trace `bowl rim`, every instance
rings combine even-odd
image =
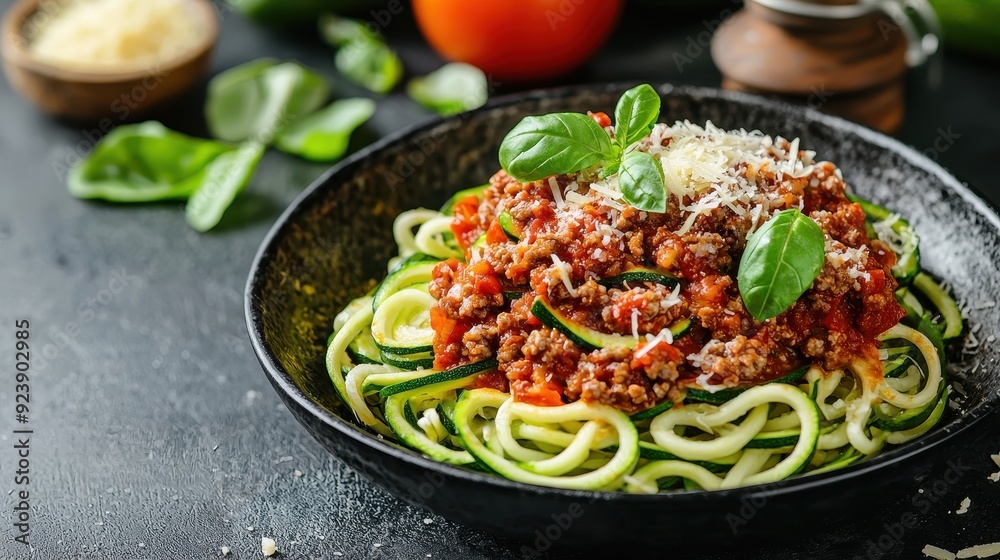
[[[245,319],[253,350],[276,391],[280,388],[293,401],[312,416],[357,443],[421,469],[428,469],[473,483],[490,484],[509,491],[592,501],[639,502],[702,503],[707,500],[764,495],[774,497],[818,488],[869,474],[914,457],[969,429],[1000,407],[1000,393],[992,393],[947,425],[889,452],[836,471],[787,479],[772,483],[709,491],[704,490],[650,494],[630,494],[622,492],[562,489],[517,482],[493,474],[476,472],[433,460],[405,447],[380,440],[354,423],[328,411],[308,397],[295,383],[264,340],[260,301],[255,295],[261,270],[271,257],[272,247],[298,213],[338,174],[359,165],[380,151],[415,135],[470,116],[534,100],[567,98],[586,92],[619,92],[643,82],[617,81],[607,83],[585,84],[533,90],[501,96],[474,110],[444,118],[439,117],[416,123],[386,136],[336,164],[318,178],[295,199],[275,222],[261,243],[252,263],[244,293]],[[976,188],[961,182],[937,163],[906,144],[856,123],[809,108],[751,94],[706,87],[661,83],[653,86],[661,96],[676,94],[697,100],[710,98],[777,111],[790,111],[805,120],[836,128],[895,153],[912,165],[931,174],[968,203],[1000,232],[1000,210]]]
[[[0,54],[5,62],[19,68],[25,69],[54,80],[87,84],[102,84],[126,82],[145,78],[152,75],[168,75],[180,68],[193,63],[215,47],[219,35],[219,22],[211,0],[182,0],[191,5],[204,27],[197,44],[174,57],[128,70],[79,70],[39,60],[27,47],[28,42],[23,32],[24,22],[40,9],[41,0],[16,0],[7,10],[0,25]]]

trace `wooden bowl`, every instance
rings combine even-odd
[[[198,44],[174,59],[162,61],[143,69],[122,71],[76,70],[39,61],[29,49],[25,30],[31,17],[38,13],[40,0],[18,0],[7,12],[2,23],[0,50],[4,72],[14,88],[25,98],[47,113],[80,121],[95,122],[105,118],[113,118],[118,121],[134,120],[140,118],[156,105],[176,96],[184,91],[207,70],[219,30],[215,12],[208,0],[189,0],[196,18],[200,20],[204,30]]]

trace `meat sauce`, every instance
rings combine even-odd
[[[744,309],[735,274],[750,231],[768,219],[722,206],[700,215],[685,229],[695,197],[670,196],[666,213],[645,213],[631,207],[610,210],[590,186],[598,177],[580,174],[521,184],[500,170],[480,200],[472,196],[456,203],[452,229],[470,264],[452,259],[436,266],[429,291],[438,301],[431,311],[436,368],[447,368],[496,356],[500,372],[482,376],[474,385],[511,391],[516,400],[541,405],[557,405],[578,400],[604,403],[631,413],[667,399],[682,401],[686,387],[731,387],[751,385],[777,378],[796,368],[814,363],[828,371],[843,368],[856,359],[877,360],[877,336],[897,323],[905,314],[893,296],[897,285],[889,271],[896,257],[886,246],[867,237],[864,211],[845,197],[845,184],[832,163],[813,163],[798,176],[778,172],[778,165],[741,165],[736,171],[752,178],[770,213],[796,206],[818,223],[826,235],[827,259],[820,276],[795,305],[773,319],[759,323]],[[580,348],[559,331],[544,326],[529,310],[536,297],[543,297],[576,322],[602,332],[644,337],[633,350],[612,347],[589,351]],[[680,280],[679,290],[647,282],[608,288],[596,281],[618,274],[632,266],[655,268]],[[653,337],[679,318],[692,318],[692,329],[671,343]],[[510,213],[522,237],[510,241],[496,220],[500,211]],[[571,191],[582,195],[576,205],[563,200]],[[781,156],[780,146],[774,147],[776,163]],[[485,234],[483,245],[472,244]]]

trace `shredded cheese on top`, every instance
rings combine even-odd
[[[552,254],[551,257],[553,264],[557,271],[563,284],[566,288],[570,295],[575,297],[578,293],[572,283],[570,275],[572,270],[569,264],[561,260],[556,254]]]

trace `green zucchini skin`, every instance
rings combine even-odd
[[[510,213],[505,211],[498,214],[497,219],[501,227],[501,228],[510,240],[516,242],[521,238],[521,232],[519,227]]]
[[[871,425],[883,430],[892,432],[903,431],[913,429],[922,424],[932,415],[945,388],[945,382],[942,380],[939,390],[939,396],[925,406],[914,409],[905,410],[891,417],[887,416],[881,412],[880,407],[874,407],[874,413],[871,420]]]
[[[914,279],[913,286],[927,297],[940,312],[944,321],[944,328],[940,334],[945,341],[957,338],[964,332],[963,317],[954,299],[932,278],[924,272],[919,272]]]
[[[674,404],[672,401],[667,400],[652,407],[634,414],[630,417],[633,421],[637,421],[651,419],[672,408]]]
[[[439,211],[443,214],[452,215],[454,205],[460,200],[473,195],[482,200],[482,196],[484,192],[490,185],[489,183],[473,187],[472,187],[458,191],[449,198]]]
[[[349,355],[356,363],[381,364],[381,352],[371,335],[369,331],[364,331],[348,344],[347,350]]]
[[[609,288],[622,286],[627,283],[644,282],[648,282],[660,284],[672,289],[680,283],[677,278],[663,272],[654,269],[642,267],[633,267],[617,275],[598,280],[598,283]]]
[[[432,369],[434,360],[433,354],[398,355],[383,351],[379,354],[383,364],[387,364],[402,369],[412,371],[422,369]]]
[[[705,390],[688,387],[686,396],[688,400],[718,404],[727,402],[738,396],[751,387],[740,387],[720,390],[713,393]],[[790,384],[794,384],[802,379],[808,371],[808,367],[802,367],[776,379],[760,384],[763,385],[777,383]]]
[[[641,338],[637,340],[634,336],[604,333],[572,321],[565,314],[541,297],[536,297],[531,309],[532,314],[548,327],[558,330],[585,351],[591,351],[602,348],[615,347],[622,347],[633,349],[644,341]],[[691,326],[691,319],[680,319],[669,327],[675,338],[687,333]]]
[[[396,266],[377,288],[373,296],[372,306],[373,310],[377,310],[378,306],[390,296],[404,288],[417,284],[427,283],[431,281],[433,268],[441,261],[439,259],[419,253],[410,256]]]
[[[400,393],[412,391],[429,385],[469,378],[470,383],[477,374],[496,369],[498,364],[496,359],[493,358],[456,367],[426,376],[385,387],[379,391],[379,397],[384,398]]]
[[[913,250],[903,254],[897,254],[897,263],[892,269],[893,275],[900,286],[907,286],[912,283],[921,269],[920,260],[919,243],[914,243]],[[860,205],[867,217],[867,223],[870,236],[874,234],[874,230],[871,226],[872,223],[887,219],[893,212],[879,205],[852,195],[846,195],[849,200]],[[909,222],[900,216],[892,226],[893,231],[900,235],[915,236]]]

